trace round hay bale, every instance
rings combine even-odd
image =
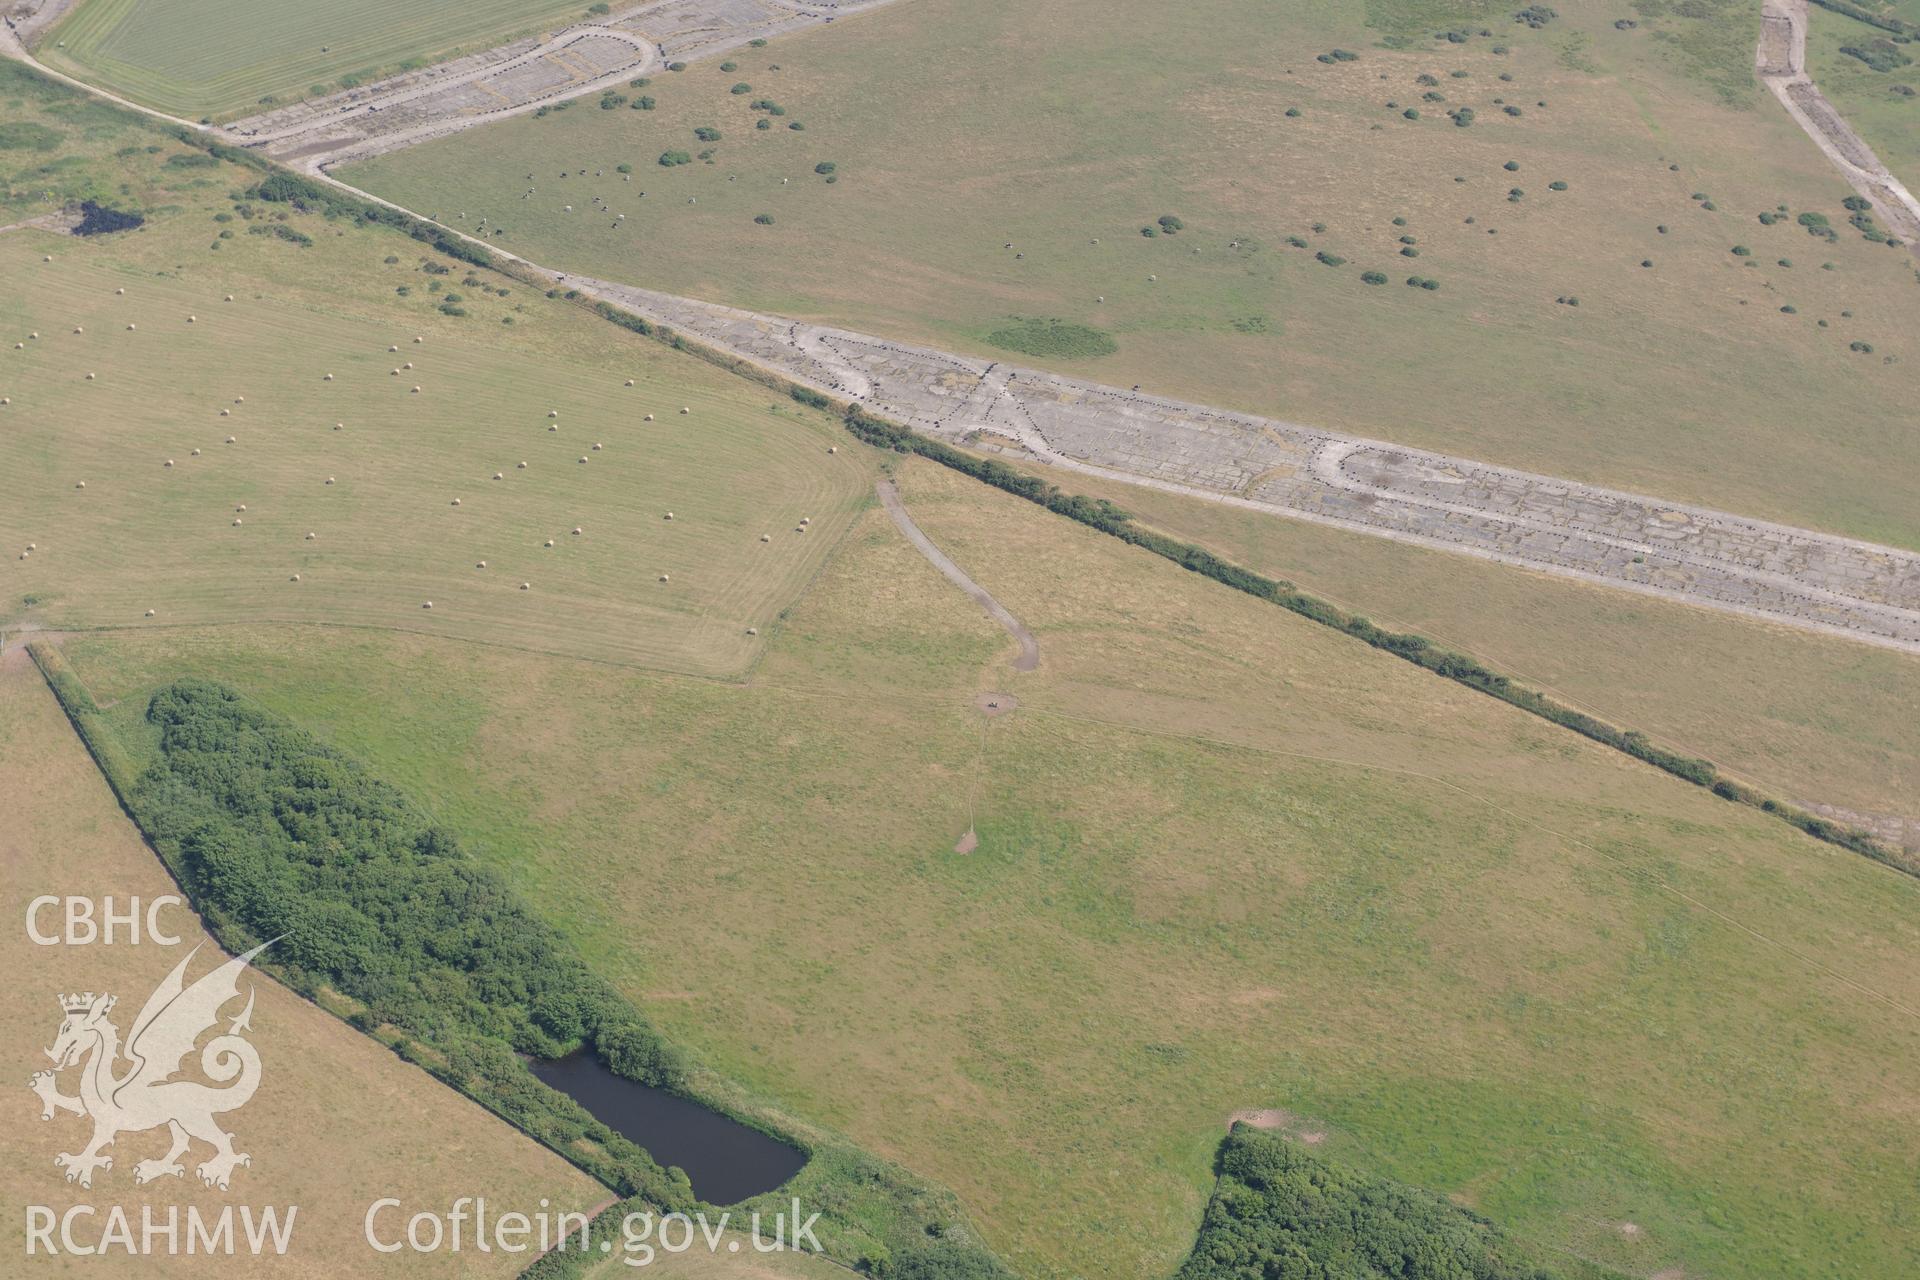
[[[401,372],[399,368],[397,367],[389,371],[391,376],[398,376]]]
[[[247,506],[244,504],[240,504],[236,507],[236,511],[243,513],[247,511]]]
[[[10,397],[0,397],[0,408],[11,404]]]
[[[433,607],[433,602],[430,600],[423,602],[423,609],[431,610]]]
[[[674,513],[671,511],[667,511],[664,516],[664,520],[670,521],[674,519]]]
[[[331,372],[324,374],[323,381],[330,381],[334,380],[334,376]]]
[[[86,488],[86,482],[81,481],[76,483],[76,488],[83,490]]]
[[[335,431],[339,431],[343,429],[344,423],[336,422],[332,429]]]
[[[50,255],[43,255],[43,263],[51,263],[52,259]]]
[[[316,535],[314,532],[310,531],[305,536],[305,540],[316,540]]]
[[[233,527],[240,527],[243,523],[242,519],[236,517],[232,522]]]
[[[330,486],[335,484],[335,478],[331,476],[328,476],[325,481],[326,485]]]
[[[803,526],[810,525],[810,517],[803,517],[799,523]]]
[[[603,450],[603,444],[597,441],[592,447],[594,451],[599,451]]]
[[[748,627],[745,633],[749,636],[757,636],[758,632],[756,627]]]
[[[547,430],[551,433],[557,433],[558,429],[557,424],[550,424]]]
[[[456,507],[461,505],[461,499],[457,497],[451,500],[451,505]]]
[[[399,349],[397,345],[390,344],[387,349],[389,353],[395,353]]]
[[[230,444],[237,442],[237,437],[231,435],[225,438],[225,443]]]
[[[550,409],[546,416],[550,419],[555,419],[558,415],[556,410],[552,410]]]
[[[29,333],[29,340],[37,340],[40,335],[36,330]]]
[[[500,471],[493,474],[493,480],[498,481],[503,480],[504,476]]]
[[[765,543],[770,542],[770,535],[764,533],[759,538],[760,542]]]
[[[124,295],[125,289],[122,287],[116,289],[116,296]]]
[[[219,413],[219,416],[230,416],[230,409],[222,408]]]
[[[582,534],[583,531],[581,527],[576,527],[571,530],[573,535],[577,536]]]
[[[133,323],[129,323],[127,326],[127,331],[132,331],[136,330],[137,326]]]
[[[152,609],[147,609],[144,616],[150,618],[156,616],[156,611]]]
[[[527,469],[528,464],[523,460],[517,464],[517,469]]]
[[[624,385],[629,388],[633,387],[635,383],[633,379],[627,379]]]
[[[530,583],[526,582],[522,582],[519,586],[519,590],[525,591],[530,589]]]
[[[654,421],[654,415],[650,414],[644,415],[643,421],[648,422]]]
[[[85,380],[95,380],[96,375],[92,372],[88,372],[85,376]]]
[[[23,550],[19,555],[19,560],[24,560],[30,558],[30,553]]]
[[[554,547],[555,542],[552,538],[545,541],[545,547],[550,548]]]
[[[190,456],[196,457],[200,456],[201,450],[197,448],[195,448],[190,451]]]
[[[72,332],[75,334],[80,334],[84,333],[84,327],[76,325]]]
[[[659,581],[663,583],[670,581],[669,574],[663,573],[659,575]]]
[[[15,350],[24,350],[24,342],[17,341],[15,345]]]
[[[29,542],[26,546],[26,550],[30,551],[37,550],[37,544],[33,542]]]
[[[232,303],[234,300],[234,296],[229,294],[230,295],[225,295],[224,300],[227,303]]]
[[[301,575],[297,573],[291,575],[290,581],[297,582],[301,581]]]
[[[187,323],[193,323],[197,321],[197,316],[193,314],[189,314],[187,317]]]
[[[414,385],[411,389],[411,393],[416,394],[420,393],[422,389],[420,385]]]
[[[837,454],[837,446],[830,446],[828,451],[830,455],[833,454]]]
[[[168,468],[172,468],[175,464],[174,459],[167,459],[164,465]]]
[[[586,464],[589,460],[588,455],[582,455],[578,460],[579,463]]]
[[[413,362],[409,361],[403,363],[403,368],[409,370],[414,368]]]
[[[487,568],[487,562],[483,560],[476,563],[476,568],[483,570]]]
[[[234,397],[234,404],[245,404],[245,399],[244,395]]]
[[[416,344],[420,344],[424,343],[424,337],[417,335],[411,340]]]
[[[689,406],[683,406],[679,412],[683,415],[689,415],[691,411]]]
[[[1157,282],[1157,274],[1150,274],[1147,279],[1151,282]]]

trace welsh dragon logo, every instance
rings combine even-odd
[[[226,1087],[213,1087],[194,1080],[174,1079],[203,1033],[217,1025],[222,1007],[239,996],[239,975],[268,943],[240,955],[187,986],[183,976],[198,947],[173,969],[147,1000],[132,1025],[123,1050],[118,1029],[109,1019],[117,997],[89,992],[59,997],[64,1017],[54,1044],[46,1052],[54,1069],[36,1072],[28,1084],[43,1103],[43,1121],[64,1110],[93,1120],[93,1136],[81,1152],[53,1157],[68,1181],[89,1188],[96,1170],[112,1170],[113,1158],[100,1153],[120,1135],[167,1126],[172,1144],[163,1158],[140,1160],[133,1166],[136,1184],[167,1176],[185,1176],[180,1159],[195,1138],[212,1146],[214,1154],[196,1169],[203,1184],[226,1190],[235,1166],[251,1164],[250,1156],[234,1150],[233,1135],[222,1130],[213,1117],[240,1108],[254,1095],[260,1080],[260,1060],[255,1047],[244,1038],[255,1003],[251,986],[242,1011],[200,1050],[199,1063],[206,1078]],[[77,1066],[80,1071],[78,1096],[59,1093],[55,1074]]]

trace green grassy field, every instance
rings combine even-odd
[[[1026,1275],[1164,1276],[1190,1245],[1226,1115],[1241,1108],[1284,1108],[1342,1158],[1455,1196],[1529,1239],[1634,1273],[1896,1274],[1917,1262],[1900,1210],[1910,1167],[1901,1121],[1915,1103],[1912,882],[1027,505],[916,461],[900,468],[903,493],[923,528],[1039,634],[1040,670],[1013,674],[1010,642],[869,510],[743,687],[522,656],[426,637],[236,628],[76,637],[66,649],[96,697],[137,718],[143,689],[186,672],[215,673],[374,765],[503,870],[668,1032],[712,1069],[957,1189],[992,1243]],[[1011,690],[1020,710],[986,722],[971,707],[980,689]],[[950,851],[971,821],[982,839],[971,856]]]
[[[345,1024],[271,981],[259,981],[251,1035],[262,1060],[261,1089],[243,1108],[221,1118],[254,1161],[236,1173],[232,1193],[203,1188],[191,1169],[208,1151],[197,1143],[185,1176],[134,1189],[133,1165],[166,1151],[165,1133],[124,1133],[113,1146],[114,1168],[100,1174],[90,1192],[67,1186],[50,1158],[84,1143],[85,1121],[67,1114],[45,1124],[23,1084],[59,1027],[58,991],[98,990],[119,996],[123,1032],[141,1003],[190,946],[205,946],[189,975],[211,968],[212,945],[191,913],[175,908],[161,917],[182,945],[35,946],[17,926],[0,946],[10,980],[0,998],[0,1029],[18,1049],[19,1090],[0,1149],[0,1190],[14,1206],[99,1204],[96,1235],[110,1203],[147,1204],[162,1223],[169,1209],[217,1215],[224,1204],[298,1206],[292,1243],[284,1258],[187,1256],[184,1235],[176,1256],[134,1257],[117,1249],[85,1261],[26,1255],[22,1216],[10,1215],[0,1238],[16,1275],[207,1276],[337,1277],[346,1259],[355,1275],[511,1277],[526,1261],[502,1254],[376,1255],[364,1243],[362,1221],[370,1202],[386,1194],[442,1208],[460,1195],[485,1195],[493,1205],[535,1209],[545,1197],[557,1208],[591,1211],[608,1197],[604,1189],[561,1159]],[[0,658],[0,897],[13,920],[24,920],[29,899],[47,892],[150,902],[176,888],[124,814],[34,666],[17,647]],[[81,1219],[75,1237],[86,1243],[90,1224]],[[76,1090],[71,1072],[60,1088]]]
[[[23,230],[0,237],[0,310],[10,318],[0,356],[0,470],[10,477],[10,500],[0,512],[0,621],[70,628],[279,620],[424,630],[498,644],[737,676],[760,649],[756,637],[819,568],[870,491],[872,464],[857,452],[828,453],[844,436],[831,419],[487,273],[484,280],[395,232],[344,229],[315,215],[235,217],[222,193],[187,189],[147,227],[105,244]],[[190,171],[221,192],[246,180],[240,169],[180,170],[137,150],[162,175]],[[251,230],[284,230],[311,241],[305,246]]]
[[[776,42],[727,73],[702,63],[650,81],[654,111],[576,109],[502,122],[350,168],[347,178],[417,209],[459,209],[507,228],[502,244],[554,266],[1007,359],[987,338],[1020,317],[1083,325],[1114,337],[1114,355],[1038,361],[1102,380],[1896,543],[1920,547],[1920,444],[1900,424],[1920,385],[1905,323],[1917,296],[1909,258],[1850,233],[1829,247],[1789,220],[1762,227],[1760,211],[1823,211],[1844,229],[1845,183],[1753,80],[1747,7],[1709,6],[1711,21],[1662,10],[1621,31],[1622,6],[1570,2],[1543,31],[1482,14],[1492,37],[1436,42],[1445,6],[1212,0],[1185,7],[1099,0],[920,0]],[[700,150],[693,129],[719,129],[710,164],[659,167],[663,150]],[[562,211],[597,193],[627,221]],[[1169,213],[1185,224],[1175,236],[1139,234]],[[1437,293],[1403,286],[1409,273],[1440,280]],[[1359,52],[1356,62],[1316,62],[1331,47]],[[1464,129],[1445,114],[1464,105],[1477,113]]]
[[[1888,40],[1887,32],[1817,6],[1811,6],[1807,56],[1810,72],[1823,92],[1888,167],[1911,190],[1920,185],[1920,60],[1913,45],[1892,45],[1894,53],[1911,61],[1879,72],[1860,59],[1840,52],[1844,48],[1870,49],[1876,42]],[[1909,1],[1885,7],[1911,23],[1920,24],[1920,4]],[[1897,91],[1897,87],[1912,91],[1912,97]]]
[[[223,119],[378,78],[399,69],[487,47],[531,31],[562,26],[586,16],[586,3],[554,0],[420,0],[400,6],[372,0],[273,0],[238,15],[219,0],[86,0],[42,39],[36,55],[56,68],[171,114]]]

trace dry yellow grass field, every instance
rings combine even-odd
[[[993,357],[1045,363],[1102,381],[1912,547],[1920,545],[1920,443],[1905,425],[1920,394],[1920,351],[1911,350],[1912,261],[1845,228],[1845,182],[1751,76],[1757,9],[1689,4],[1616,30],[1632,5],[1573,0],[1539,33],[1515,22],[1507,5],[1337,0],[1275,6],[1262,0],[913,0],[744,53],[734,73],[700,62],[626,93],[657,98],[655,110],[574,108],[501,122],[345,169],[348,179],[419,210],[459,210],[507,229],[502,245],[556,267]],[[988,341],[1014,316],[1059,319],[1112,333],[1119,350],[1096,360],[1024,356]],[[694,128],[718,128],[712,163],[660,168],[663,150],[698,150]],[[1824,212],[1845,234],[1830,246],[1793,223],[1800,211]],[[1448,45],[1432,35],[1467,18],[1493,35]],[[627,221],[563,212],[590,192]],[[1706,77],[1682,56],[1705,39],[1716,61]],[[1184,220],[1177,236],[1139,234],[1166,213]],[[1717,29],[1733,34],[1734,78],[1726,79]],[[1325,66],[1315,56],[1339,45],[1358,60]],[[1440,280],[1438,293],[1404,287],[1409,273]],[[761,98],[787,112],[757,130]],[[1764,227],[1756,216],[1785,204],[1791,217]],[[1477,113],[1465,129],[1445,114],[1465,105]]]
[[[183,939],[180,945],[34,946],[24,931],[28,901],[43,894],[151,900],[176,888],[124,815],[34,666],[16,646],[0,657],[0,888],[9,929],[0,949],[8,982],[0,996],[0,1032],[8,1046],[9,1088],[0,1147],[0,1186],[11,1209],[3,1230],[8,1274],[323,1277],[343,1275],[513,1276],[525,1265],[509,1256],[378,1256],[363,1243],[362,1221],[369,1203],[390,1194],[418,1207],[443,1208],[460,1195],[485,1195],[494,1205],[590,1210],[608,1197],[605,1190],[560,1158],[350,1027],[262,976],[251,980],[257,996],[251,1035],[263,1061],[260,1091],[243,1107],[220,1118],[253,1163],[238,1170],[228,1193],[201,1187],[191,1169],[208,1151],[195,1143],[186,1176],[135,1187],[132,1165],[166,1150],[165,1132],[125,1133],[110,1150],[115,1164],[84,1191],[65,1183],[51,1157],[83,1148],[89,1126],[70,1114],[42,1124],[39,1101],[24,1086],[60,1026],[60,993],[109,990],[121,999],[115,1020],[124,1032],[146,996],[191,947],[201,946],[188,980],[213,967],[221,955],[187,907],[172,908],[161,920]],[[226,1205],[298,1206],[290,1246],[284,1257],[25,1257],[24,1205],[45,1205],[59,1213],[76,1204],[124,1205],[138,1228],[141,1206],[216,1214]],[[90,1224],[94,1241],[105,1224],[102,1216]],[[64,1092],[74,1091],[71,1071],[60,1082]],[[85,1220],[75,1234],[90,1241]]]
[[[1013,673],[1010,641],[871,509],[783,624],[746,687],[514,655],[423,636],[319,638],[282,628],[132,633],[73,639],[66,649],[96,694],[136,717],[143,689],[180,674],[217,674],[398,782],[514,883],[704,1066],[955,1189],[988,1238],[1024,1275],[1164,1276],[1190,1244],[1226,1114],[1278,1106],[1316,1121],[1339,1157],[1456,1196],[1531,1240],[1624,1269],[1818,1275],[1838,1257],[1871,1274],[1915,1261],[1894,1216],[1906,1170],[1901,1120],[1915,1107],[1911,881],[1265,605],[927,464],[905,462],[900,487],[922,529],[1037,632],[1040,669]],[[973,707],[983,689],[1012,692],[1020,709],[986,722]],[[971,855],[953,849],[970,824],[981,838]]]

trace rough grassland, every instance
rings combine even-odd
[[[0,396],[0,471],[10,482],[0,513],[0,620],[61,628],[280,620],[407,629],[712,675],[738,674],[759,650],[748,628],[765,628],[819,567],[869,491],[871,462],[849,449],[832,419],[487,273],[482,279],[395,232],[343,229],[314,215],[215,224],[211,213],[232,207],[211,192],[187,192],[189,206],[107,244],[23,230],[0,238]],[[294,229],[310,246],[245,233],[249,225]],[[434,305],[455,292],[467,316],[446,317]],[[243,175],[225,167],[206,180],[222,191]]]
[[[1664,743],[1804,804],[1828,803],[1864,812],[1920,816],[1920,666],[1904,655],[1709,611],[1227,507],[1166,493],[1076,475],[1072,490],[1109,498],[1142,521],[1394,628],[1417,632],[1611,722],[1639,728]]]
[[[700,62],[648,85],[655,111],[575,109],[491,125],[349,169],[348,178],[417,209],[461,210],[507,228],[502,244],[555,266],[1004,358],[986,339],[1016,315],[1054,318],[1114,333],[1120,350],[1102,359],[1044,362],[1103,380],[1910,546],[1920,546],[1920,437],[1903,426],[1920,394],[1920,356],[1906,322],[1920,298],[1908,256],[1848,234],[1830,247],[1788,220],[1762,227],[1758,212],[1821,210],[1844,228],[1845,183],[1751,78],[1751,40],[1738,93],[1725,97],[1719,44],[1690,61],[1700,23],[1671,14],[1617,31],[1628,6],[1571,1],[1537,34],[1502,13],[1484,18],[1493,38],[1437,43],[1445,6],[1385,5],[1371,32],[1360,4],[1120,0],[917,0],[774,43],[728,73]],[[713,163],[661,169],[654,158],[718,127]],[[763,132],[751,104],[764,97],[786,109]],[[1175,236],[1139,234],[1166,213],[1186,224]],[[1321,65],[1314,55],[1338,45],[1359,60]],[[582,211],[596,193],[626,222]],[[1470,104],[1475,123],[1457,128],[1444,113]],[[1404,286],[1411,273],[1441,281],[1437,293]],[[1380,38],[1413,32],[1412,48],[1382,49]]]
[[[1888,39],[1890,33],[1817,6],[1811,6],[1807,54],[1810,72],[1827,97],[1874,150],[1884,164],[1912,190],[1920,185],[1920,45],[1894,45],[1895,50],[1913,61],[1887,72],[1874,71],[1864,62],[1840,52],[1842,47],[1866,47]],[[1909,3],[1889,9],[1909,21],[1920,25],[1920,4]],[[1895,85],[1912,90],[1914,97],[1896,93]]]
[[[351,1028],[268,980],[258,979],[252,1038],[263,1060],[261,1089],[245,1107],[221,1118],[254,1163],[237,1171],[231,1194],[202,1189],[192,1173],[133,1190],[134,1161],[165,1153],[165,1133],[124,1134],[112,1149],[114,1168],[98,1175],[90,1193],[66,1185],[51,1160],[54,1152],[80,1150],[87,1124],[68,1114],[44,1124],[24,1083],[59,1027],[58,993],[91,990],[117,993],[123,1033],[149,992],[193,945],[203,945],[189,978],[212,968],[218,953],[189,911],[174,908],[164,919],[184,939],[180,947],[30,945],[22,927],[29,899],[46,893],[150,900],[175,888],[122,812],[38,673],[17,647],[0,660],[0,891],[9,926],[1,951],[8,979],[0,1003],[0,1029],[13,1051],[5,1136],[0,1138],[0,1185],[10,1206],[1,1245],[14,1260],[25,1256],[23,1205],[127,1205],[138,1231],[138,1205],[216,1213],[226,1204],[298,1206],[292,1247],[282,1259],[180,1257],[131,1260],[117,1253],[83,1268],[45,1256],[9,1265],[9,1274],[89,1273],[150,1276],[335,1276],[348,1259],[355,1275],[514,1276],[524,1262],[501,1255],[379,1256],[363,1244],[362,1219],[369,1203],[388,1194],[421,1205],[445,1206],[458,1195],[486,1195],[493,1204],[535,1209],[544,1196],[557,1208],[589,1210],[608,1193],[571,1166]]]
[[[1902,1219],[1916,1104],[1912,882],[951,473],[907,462],[902,490],[921,527],[1038,633],[1040,670],[1012,674],[1010,642],[869,510],[744,687],[519,656],[435,639],[246,628],[79,637],[67,651],[98,696],[137,709],[143,688],[188,672],[215,673],[372,763],[503,870],[669,1031],[718,1071],[958,1190],[992,1243],[1028,1275],[1165,1276],[1191,1244],[1225,1116],[1242,1107],[1282,1107],[1307,1120],[1342,1158],[1455,1196],[1533,1241],[1644,1274],[1897,1274],[1919,1263]],[[980,689],[1011,689],[1022,708],[984,725],[970,705]],[[971,820],[982,840],[972,856],[950,852]]]
[[[366,83],[407,63],[432,61],[492,45],[545,25],[556,28],[585,16],[586,3],[551,0],[411,0],[403,5],[371,0],[258,0],[239,16],[225,0],[87,0],[43,39],[36,53],[51,66],[177,116],[225,118],[244,114],[271,99],[287,102],[306,96],[317,87],[334,88],[344,75]]]

